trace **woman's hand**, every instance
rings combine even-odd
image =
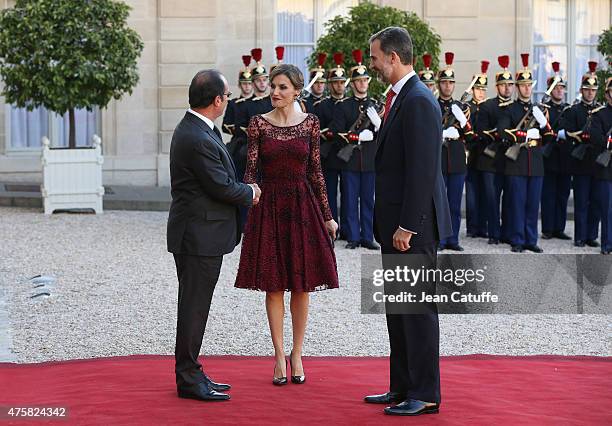
[[[328,233],[335,242],[336,238],[336,233],[338,229],[338,224],[332,219],[333,220],[326,221],[325,224],[326,229]]]

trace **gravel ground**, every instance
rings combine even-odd
[[[173,354],[175,329],[177,285],[173,258],[165,249],[166,212],[108,211],[99,216],[64,214],[45,216],[37,210],[0,208],[0,294],[4,293],[8,310],[9,344],[16,362],[30,362],[136,354]],[[523,355],[547,354],[612,356],[611,333],[612,315],[441,315],[441,354],[448,355],[479,353]],[[313,294],[304,355],[388,355],[388,341],[384,316],[359,314],[359,281],[360,255],[368,250],[346,250],[341,242],[336,246],[341,288]],[[226,256],[213,302],[202,352],[206,354],[268,355],[272,353],[264,306],[264,294],[232,288],[240,251],[239,247],[231,254]],[[51,296],[31,299],[34,289],[28,278],[39,274],[55,276],[58,281],[50,288]],[[568,241],[540,241],[546,253],[598,253],[596,248],[575,249]],[[465,239],[461,240],[468,253],[498,252],[510,254],[507,246],[488,247],[485,240]],[[290,349],[290,322],[286,319],[286,348]],[[566,231],[571,235],[573,230],[571,222]]]

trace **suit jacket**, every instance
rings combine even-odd
[[[452,233],[452,229],[446,190],[441,171],[441,146],[442,142],[441,111],[438,103],[429,90],[415,75],[404,84],[378,134],[378,148],[375,160],[376,174],[375,221],[376,237],[383,247],[392,247],[392,237],[398,226],[417,233],[411,240],[411,245],[429,244],[438,239],[449,237]]]
[[[218,135],[202,120],[188,111],[174,131],[170,149],[170,165],[172,202],[167,223],[167,248],[170,253],[206,256],[218,256],[231,252],[240,241],[241,229],[238,206],[252,206],[252,187],[236,181],[236,169],[229,153]]]

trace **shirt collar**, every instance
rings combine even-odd
[[[198,113],[190,108],[189,110],[188,108],[188,112],[194,115],[205,122],[210,128],[212,130],[214,130],[214,123],[208,118]]]
[[[416,73],[413,68],[413,70],[411,71],[393,85],[392,88],[393,91],[396,95],[400,93],[401,90],[405,84],[412,76],[416,75]]]

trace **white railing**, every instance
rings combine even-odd
[[[42,155],[43,183],[41,187],[45,214],[50,214],[59,209],[91,209],[99,214],[103,212],[102,203],[104,192],[104,188],[102,184],[102,171],[103,157],[101,151],[101,139],[94,134],[92,147],[72,149],[51,149],[48,137],[43,137],[42,142],[43,146]]]

